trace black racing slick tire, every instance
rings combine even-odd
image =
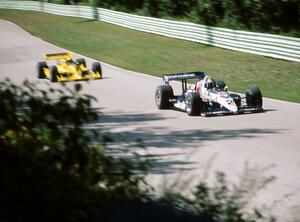
[[[167,109],[171,108],[170,98],[171,100],[174,96],[173,88],[169,85],[160,85],[162,86],[158,86],[155,93],[155,102],[158,108],[161,109]]]
[[[187,95],[186,100],[186,111],[189,116],[195,116],[200,115],[202,103],[202,101],[199,94],[197,93],[191,93]]]
[[[217,80],[215,81],[216,85],[216,89],[217,88],[224,90],[226,86],[226,82],[225,84],[224,80]]]
[[[57,82],[58,81],[57,77],[58,75],[58,71],[56,66],[51,66],[50,73],[50,81],[53,82]]]
[[[98,62],[93,62],[92,67],[92,71],[95,73],[99,73],[100,74],[100,78],[102,78],[102,68],[100,63]]]
[[[37,75],[38,79],[42,79],[47,78],[47,77],[44,71],[45,68],[49,68],[47,64],[45,63],[47,62],[38,62],[37,65]]]
[[[77,60],[76,58],[76,62],[80,65],[84,65],[82,66],[86,67],[86,62],[84,58],[78,58]]]
[[[262,94],[259,88],[257,87],[253,87],[255,88],[251,88],[247,90],[246,90],[245,94],[247,106],[250,107],[262,108],[263,102],[262,98]]]

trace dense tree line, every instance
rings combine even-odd
[[[296,0],[190,0],[186,1],[166,0],[73,0],[64,0],[65,4],[75,3],[84,4],[92,4],[100,7],[144,15],[163,18],[171,18],[194,22],[207,25],[246,30],[272,33],[279,34],[287,34],[299,37],[300,35],[300,1]],[[52,0],[57,1],[61,0]]]

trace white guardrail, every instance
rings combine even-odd
[[[67,5],[61,5],[42,2],[28,1],[0,1],[0,8],[40,11],[53,14],[91,19],[95,19],[106,22],[125,27],[141,31],[165,36],[214,46],[232,50],[262,55],[274,58],[282,59],[291,61],[300,62],[300,38],[295,38],[269,34],[265,34],[212,27],[186,22],[173,21],[148,17],[129,14],[100,8],[95,8],[87,6]]]

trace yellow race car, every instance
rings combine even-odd
[[[80,58],[75,61],[73,59],[73,55],[70,51],[65,53],[46,54],[43,58],[45,61],[37,63],[37,73],[39,79],[50,79],[51,82],[57,82],[72,81],[79,80],[98,79],[102,79],[102,70],[101,66],[99,62],[93,62],[92,66],[92,70],[89,70],[86,66],[86,62],[84,58]],[[57,65],[49,67],[46,62],[49,60],[57,60]]]

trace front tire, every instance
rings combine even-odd
[[[46,73],[45,75],[44,69],[47,68],[47,69],[49,68],[47,64],[45,63],[47,62],[38,62],[37,65],[37,75],[38,79],[43,79],[47,78]]]
[[[226,84],[224,80],[218,80],[214,81],[216,82],[216,88],[218,88],[224,90],[226,86]]]
[[[57,77],[58,75],[58,71],[56,66],[52,66],[50,70],[50,76],[51,74],[50,81],[53,82],[57,82],[58,81]]]
[[[76,62],[80,65],[84,65],[82,66],[86,67],[86,62],[84,58],[78,58],[77,60],[76,58]]]
[[[98,73],[100,76],[101,79],[102,77],[102,68],[100,63],[98,62],[93,62],[92,66],[92,70],[94,73]]]
[[[189,116],[193,116],[200,115],[202,103],[202,101],[199,94],[197,93],[191,93],[187,95],[186,102],[186,111]]]
[[[159,109],[169,109],[171,106],[171,104],[169,100],[174,97],[174,93],[172,87],[169,85],[162,85],[157,87],[155,95],[155,100],[156,104]]]
[[[257,87],[252,88],[248,89],[245,93],[247,106],[250,107],[262,108],[263,102],[262,98],[262,94],[259,88]]]

